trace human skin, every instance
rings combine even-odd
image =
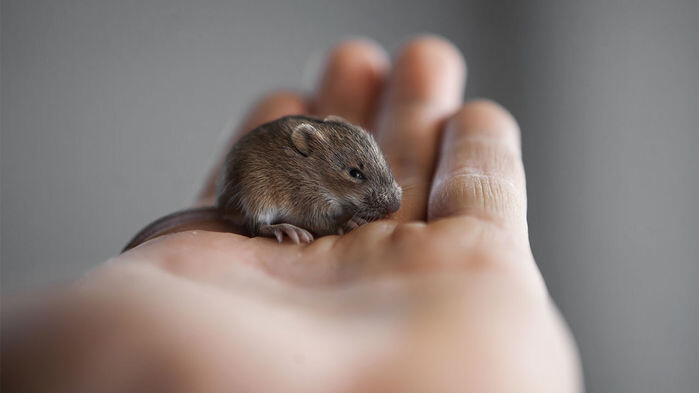
[[[311,98],[292,92],[274,92],[257,103],[230,142],[261,123],[289,114],[338,115],[373,131],[405,193],[400,211],[391,219],[372,222],[342,236],[325,236],[305,246],[227,233],[214,222],[155,238],[103,264],[70,286],[5,304],[2,322],[2,392],[62,391],[285,392],[577,392],[583,390],[577,352],[570,333],[549,296],[530,250],[526,218],[526,193],[518,127],[511,115],[497,104],[483,100],[462,103],[466,67],[461,55],[453,45],[439,37],[423,36],[407,41],[391,63],[382,49],[370,40],[354,39],[339,44],[329,54],[323,75]],[[216,167],[197,198],[197,205],[212,204]]]

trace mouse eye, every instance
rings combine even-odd
[[[351,168],[349,171],[349,174],[350,176],[359,180],[365,180],[365,176],[364,175],[359,169],[355,168]]]

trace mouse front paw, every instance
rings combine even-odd
[[[260,235],[271,237],[273,236],[281,243],[285,234],[289,238],[296,244],[313,242],[314,238],[313,236],[309,231],[291,224],[285,224],[264,225],[260,226],[258,231]]]
[[[343,235],[341,234],[347,233],[358,227],[367,223],[369,222],[365,219],[358,216],[354,216],[349,220],[338,230],[338,234]]]

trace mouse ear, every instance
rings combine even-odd
[[[323,121],[329,121],[345,123],[349,123],[350,122],[340,116],[334,115],[329,115],[323,119],[325,120]]]
[[[318,141],[323,139],[322,136],[317,129],[310,124],[306,123],[301,123],[292,130],[291,137],[291,141],[296,150],[304,156],[309,156],[312,150],[312,145],[314,141]]]

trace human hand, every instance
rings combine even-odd
[[[373,131],[405,193],[401,208],[394,218],[366,224],[342,236],[326,236],[304,246],[216,231],[216,224],[159,237],[137,247],[99,267],[56,300],[63,341],[73,336],[74,370],[54,376],[56,387],[123,391],[129,388],[154,391],[323,392],[575,392],[581,388],[575,346],[548,295],[530,251],[526,219],[526,194],[517,123],[504,109],[489,101],[475,101],[461,105],[466,69],[459,51],[443,39],[424,36],[406,43],[391,67],[383,51],[371,42],[352,40],[338,46],[332,52],[317,91],[310,101],[295,93],[274,93],[256,105],[241,131],[288,114],[338,115]],[[205,205],[214,202],[213,176],[204,187],[197,204]]]

